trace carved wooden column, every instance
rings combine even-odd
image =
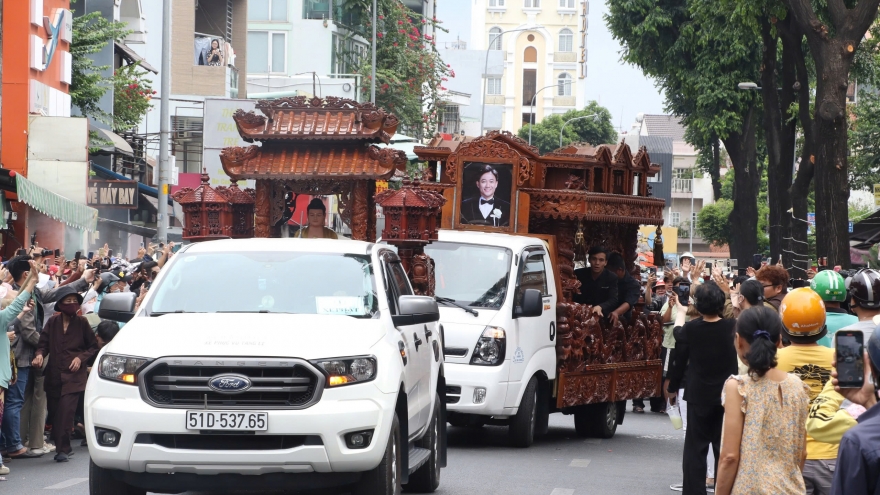
[[[369,219],[370,216],[375,217],[375,209],[369,212],[368,181],[362,180],[358,180],[352,185],[351,204],[351,222],[352,240],[368,241]]]
[[[256,180],[255,217],[254,236],[260,238],[268,238],[270,235],[270,211],[272,182],[269,180]]]
[[[366,182],[365,180],[367,189],[367,209],[368,213],[367,218],[367,223],[366,240],[370,242],[375,242],[377,235],[377,221],[375,195],[376,193],[376,180],[370,180]]]

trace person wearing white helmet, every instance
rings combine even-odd
[[[858,322],[841,328],[839,330],[858,330],[864,332],[865,340],[873,333],[875,328],[874,317],[880,315],[880,272],[872,269],[862,269],[854,275],[846,286],[851,309],[858,318]]]

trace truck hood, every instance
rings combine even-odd
[[[492,325],[499,311],[476,308],[480,316],[476,316],[454,307],[440,306],[440,321],[444,328],[445,348],[468,348],[468,357],[487,325]]]
[[[150,358],[170,356],[210,356],[295,357],[310,359],[363,355],[386,334],[380,319],[357,319],[346,316],[323,315],[220,313],[199,314],[170,314],[154,317],[138,317],[127,323],[107,347],[106,352]]]

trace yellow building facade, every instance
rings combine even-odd
[[[586,74],[587,53],[586,48],[587,20],[589,5],[588,0],[476,0],[472,5],[471,48],[478,50],[500,50],[504,52],[503,65],[488,66],[483,89],[486,106],[503,106],[502,129],[515,132],[531,120],[537,124],[546,116],[584,107],[583,84]]]

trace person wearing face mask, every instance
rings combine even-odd
[[[32,365],[41,368],[45,357],[50,356],[49,363],[45,371],[45,380],[44,384],[48,405],[48,418],[53,425],[52,434],[56,447],[56,454],[54,459],[58,462],[66,462],[72,453],[70,439],[74,416],[80,399],[85,389],[88,376],[86,364],[99,350],[97,341],[88,320],[77,314],[83,301],[82,296],[72,288],[62,287],[59,291],[59,302],[55,304],[55,310],[60,311],[49,319],[41,335]]]

